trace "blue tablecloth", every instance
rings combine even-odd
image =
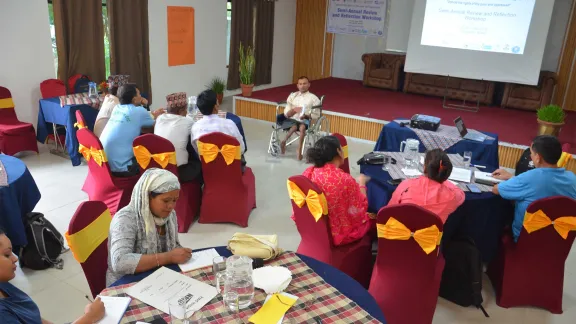
[[[495,168],[499,168],[498,147],[498,135],[490,133],[482,132],[494,138],[494,140],[486,140],[482,143],[463,139],[445,151],[450,154],[462,154],[466,151],[472,151],[472,163]],[[414,139],[418,139],[417,134],[411,129],[407,127],[401,127],[397,122],[390,122],[383,127],[373,151],[377,151],[400,152],[400,143],[410,138]],[[426,152],[426,149],[420,140],[420,152]]]
[[[66,139],[65,143],[66,149],[74,166],[80,165],[81,161],[81,155],[78,151],[78,141],[76,135],[76,129],[74,126],[76,119],[75,112],[80,109],[87,124],[87,126],[92,132],[98,112],[98,110],[88,105],[67,105],[62,108],[59,97],[43,99],[39,100],[39,107],[37,129],[37,141],[45,143],[48,135],[53,134],[53,130],[52,123],[60,125],[66,126]]]
[[[386,323],[384,315],[374,299],[363,286],[347,275],[333,267],[324,263],[303,255],[298,254],[298,257],[312,269],[329,284],[336,288],[341,293],[355,302],[375,318],[383,323]],[[111,285],[112,287],[140,281],[152,273],[156,269],[149,271],[134,275],[126,275]],[[217,252],[221,255],[227,257],[231,256],[231,252],[224,246],[216,247]],[[180,272],[180,268],[176,265],[171,265],[167,268]],[[203,248],[196,251],[204,250]]]
[[[513,203],[491,193],[484,192],[480,194],[465,192],[466,197],[465,201],[447,220],[444,226],[443,242],[455,237],[468,236],[474,240],[482,256],[483,261],[488,262],[496,255],[501,235],[505,226],[511,223],[514,210]],[[382,207],[386,206],[396,187],[387,182],[392,177],[378,165],[361,165],[360,172],[371,177],[371,181],[367,184],[367,195],[370,212],[377,213]],[[493,171],[491,168],[486,171]]]
[[[4,187],[0,186],[0,227],[4,229],[13,246],[14,253],[18,254],[19,248],[25,246],[27,242],[24,224],[23,220],[25,215],[33,210],[41,197],[39,190],[32,176],[23,162],[16,158],[0,154],[0,159],[7,173],[8,183],[8,187]]]

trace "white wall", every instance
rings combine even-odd
[[[227,79],[226,37],[227,33],[226,0],[149,0],[149,34],[152,87],[154,107],[165,105],[165,95],[175,92],[184,91],[190,96],[198,94],[205,89],[205,85],[215,76]],[[292,80],[294,51],[296,0],[281,0],[276,2],[272,78],[272,84],[256,88],[260,89],[289,84]],[[191,6],[195,8],[195,38],[196,64],[171,67],[168,66],[167,27],[166,8],[168,6]],[[230,91],[226,95],[236,94],[241,91]]]
[[[0,85],[10,89],[15,104],[16,112],[20,120],[32,123],[36,126],[38,110],[38,101],[40,97],[39,85],[43,80],[55,77],[54,61],[52,51],[47,0],[28,0],[24,1],[0,0],[0,59]]]
[[[364,65],[360,57],[365,53],[399,50],[406,50],[411,22],[414,0],[390,0],[388,33],[387,39],[352,35],[343,35],[339,34],[335,35],[332,74],[335,77],[362,80]],[[571,5],[574,0],[555,0],[554,8],[542,63],[542,70],[556,71],[563,43],[566,28],[569,18]]]

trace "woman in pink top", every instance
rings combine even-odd
[[[334,245],[342,245],[356,241],[365,236],[371,225],[371,219],[367,213],[368,204],[366,196],[366,184],[370,179],[362,174],[358,179],[359,185],[352,176],[338,168],[344,161],[341,145],[335,136],[325,136],[318,140],[313,147],[309,148],[306,153],[308,162],[315,164],[304,171],[303,175],[317,185],[323,192],[326,198],[328,207],[328,219]]]
[[[417,178],[403,181],[394,192],[388,206],[404,203],[410,203],[418,205],[434,213],[440,217],[444,223],[450,214],[456,210],[465,201],[465,196],[464,192],[450,181],[446,181],[450,176],[453,167],[446,153],[439,149],[434,149],[426,153],[424,164],[424,175]]]

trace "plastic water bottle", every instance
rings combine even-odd
[[[196,115],[198,111],[197,105],[197,97],[195,96],[190,96],[188,99],[188,110],[187,108],[188,113],[188,117],[191,117],[193,120]]]

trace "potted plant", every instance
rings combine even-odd
[[[538,135],[550,135],[558,137],[563,125],[565,124],[565,119],[566,115],[562,108],[556,105],[547,105],[537,110],[537,114],[539,127]]]
[[[254,85],[255,64],[254,49],[249,46],[246,49],[241,42],[240,44],[239,51],[239,70],[241,87],[243,96],[247,97],[251,96]]]
[[[214,77],[207,86],[207,88],[212,90],[217,94],[217,98],[218,104],[221,104],[223,99],[224,91],[226,87],[226,83],[222,78],[218,77]]]

